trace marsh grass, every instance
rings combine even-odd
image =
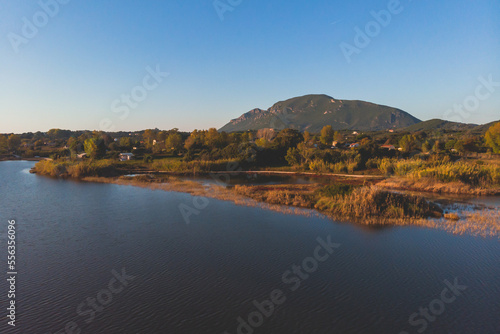
[[[462,211],[457,214],[462,219],[442,219],[438,221],[438,228],[443,229],[454,234],[464,235],[465,234],[486,237],[496,237],[500,239],[500,209],[487,209],[470,212],[471,211]]]
[[[496,195],[500,194],[500,187],[496,186],[473,186],[460,181],[448,182],[444,182],[428,177],[417,178],[401,177],[393,177],[377,183],[377,186],[384,188],[390,189],[407,190],[423,192],[427,192],[445,194],[470,195]]]
[[[332,214],[360,219],[366,219],[375,217],[383,219],[414,219],[431,217],[436,216],[440,217],[442,213],[441,209],[436,205],[422,197],[406,194],[387,191],[375,186],[369,186],[356,189],[349,194],[345,195],[337,195],[333,197],[320,197],[315,206],[318,209],[323,212],[327,212]]]

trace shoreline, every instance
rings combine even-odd
[[[287,214],[300,215],[310,217],[324,217],[340,223],[353,223],[360,226],[410,226],[442,230],[457,235],[466,235],[486,237],[500,237],[500,208],[476,210],[471,212],[466,210],[458,212],[458,220],[453,213],[451,217],[446,214],[439,218],[385,218],[373,217],[364,219],[339,215],[313,207],[312,208],[270,203],[252,198],[241,194],[229,188],[214,184],[204,185],[198,181],[173,179],[168,182],[159,182],[153,179],[146,181],[136,177],[122,177],[86,177],[79,180],[83,182],[112,184],[138,187],[166,191],[185,193],[190,195],[231,202],[236,205],[259,208]]]
[[[36,158],[35,157],[31,158],[17,157],[0,157],[0,162],[3,161],[34,161],[49,160],[49,158],[40,157]]]
[[[292,171],[198,171],[194,170],[164,171],[151,170],[147,165],[130,166],[125,164],[115,165],[108,163],[97,165],[78,164],[75,169],[74,165],[54,164],[47,162],[41,162],[40,168],[34,167],[29,172],[45,176],[80,181],[135,186],[157,190],[172,191],[233,202],[237,205],[257,207],[285,213],[305,215],[324,215],[336,221],[356,223],[362,225],[418,226],[446,230],[458,234],[469,234],[485,236],[500,236],[500,208],[494,208],[492,213],[483,214],[482,208],[473,218],[467,210],[460,212],[452,208],[455,202],[441,203],[435,201],[430,194],[473,196],[499,194],[497,189],[476,188],[457,182],[444,184],[431,180],[420,180],[419,187],[410,187],[404,182],[416,181],[408,178],[374,175],[327,174]],[[271,184],[237,184],[228,186],[230,175],[280,175],[294,177],[304,176],[319,179],[309,183],[291,183]],[[195,177],[212,177],[215,182],[205,182]],[[427,189],[421,185],[432,185]]]

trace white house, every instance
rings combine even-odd
[[[125,161],[132,160],[134,156],[134,154],[132,153],[120,153],[119,158],[120,161]]]
[[[356,148],[360,146],[359,143],[352,143],[351,145],[350,143],[350,148]]]

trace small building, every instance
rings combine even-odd
[[[355,131],[351,134],[356,135],[360,134],[356,131]]]
[[[356,148],[360,146],[360,144],[358,143],[352,143],[351,145],[350,143],[350,148]]]
[[[383,145],[381,146],[380,147],[380,148],[389,150],[389,151],[393,150],[397,150],[396,149],[394,145]]]
[[[119,156],[119,160],[122,161],[128,161],[133,159],[134,155],[133,153],[120,153]]]
[[[333,141],[332,144],[332,148],[337,147],[338,143],[338,141]]]
[[[77,158],[79,159],[83,159],[87,157],[87,153],[80,153],[82,154],[77,154]]]

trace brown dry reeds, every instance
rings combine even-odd
[[[459,181],[449,182],[445,183],[431,178],[418,178],[395,177],[379,182],[377,186],[388,189],[407,190],[425,192],[448,194],[473,195],[500,195],[500,187],[486,187],[472,186]]]

